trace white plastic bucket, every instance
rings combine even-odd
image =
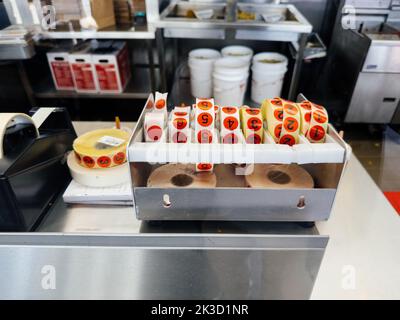
[[[288,59],[283,55],[278,53],[272,52],[265,52],[254,55],[253,60],[253,66],[252,68],[258,72],[281,72],[286,71],[288,63]]]
[[[218,73],[222,75],[243,76],[248,73],[249,66],[248,62],[242,59],[240,59],[229,57],[224,57],[215,61],[214,68],[214,72]]]
[[[276,72],[267,72],[269,73],[261,72],[257,72],[253,66],[251,93],[251,98],[254,102],[258,103],[262,103],[266,99],[270,99],[281,96],[281,94],[284,78],[286,71],[286,69],[282,71]]]
[[[248,76],[249,76],[248,72],[241,75],[236,75],[234,76],[230,75],[226,75],[214,72],[213,76],[214,94],[215,104],[223,106],[239,106],[243,105],[247,84]]]
[[[197,49],[190,51],[189,56],[189,61],[188,63],[190,71],[191,92],[194,97],[212,97],[213,88],[212,83],[212,76],[214,65],[215,60],[221,57],[221,53],[216,50],[210,49],[205,49]]]
[[[249,64],[250,64],[253,56],[253,50],[248,47],[242,46],[226,46],[228,47],[224,47],[221,51],[223,57],[239,58],[244,60]]]
[[[213,84],[212,79],[200,80],[193,78],[191,78],[191,92],[194,97],[199,98],[210,98],[212,97],[213,89]]]

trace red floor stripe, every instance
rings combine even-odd
[[[386,197],[398,213],[400,216],[400,192],[384,192],[384,193]]]

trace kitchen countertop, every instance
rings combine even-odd
[[[317,227],[321,235],[328,235],[330,239],[315,283],[311,298],[316,299],[400,299],[400,218],[380,190],[355,156],[352,156],[340,186],[332,214],[330,219],[325,222],[318,222]],[[87,122],[74,123],[79,135],[93,127],[93,123]],[[132,208],[117,208],[121,215],[132,214]],[[106,127],[110,124],[100,122],[95,124],[97,128],[101,126]],[[127,127],[133,128],[134,123],[126,123]]]
[[[330,220],[323,222],[319,222],[315,225],[321,235],[326,235],[330,237],[310,299],[400,299],[400,273],[398,267],[400,263],[400,218],[380,190],[367,173],[355,156],[352,156],[340,185]],[[133,235],[140,233],[143,229],[142,223],[136,219],[133,208],[124,206],[93,206],[75,205],[67,207],[60,200],[61,210],[55,210],[45,221],[38,231],[47,232],[89,234],[87,233]],[[74,122],[78,135],[94,128],[101,128],[113,126],[110,122]],[[311,228],[308,232],[300,229],[295,232],[312,234]],[[122,123],[129,128],[133,128],[134,123]]]

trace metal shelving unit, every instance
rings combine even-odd
[[[56,89],[51,79],[49,78],[33,87],[33,93],[35,97],[39,99],[68,98],[94,98],[99,99],[103,98],[108,99],[147,99],[149,93],[153,91],[151,84],[152,80],[151,79],[152,75],[150,70],[147,68],[137,67],[133,69],[132,77],[123,93],[80,93],[73,91],[61,91]],[[159,81],[159,76],[156,75],[155,80],[154,78],[156,88],[160,80]]]
[[[68,30],[68,26],[63,26],[65,27],[60,27],[54,30],[44,31],[39,29],[38,32],[39,36],[44,39],[118,39],[122,40],[139,39],[148,40],[155,39],[155,28],[151,26],[138,26],[134,27],[128,26],[115,26],[103,29],[97,31],[85,30],[81,30],[80,27],[76,27],[74,26],[73,30]]]
[[[304,56],[304,52],[308,38],[312,30],[312,26],[302,14],[293,5],[281,4],[283,5],[241,3],[236,0],[231,0],[224,3],[209,4],[207,3],[193,3],[185,1],[173,1],[164,10],[160,15],[159,19],[154,23],[156,27],[163,30],[163,34],[155,35],[161,39],[157,39],[158,43],[162,43],[162,37],[176,39],[225,39],[275,41],[289,43],[294,50],[294,58],[295,62],[288,97],[291,100],[295,100],[298,93],[298,84]],[[203,20],[188,17],[187,12],[192,12],[195,10],[204,10],[209,9],[214,10],[215,15],[211,19]],[[237,16],[238,9],[248,10],[256,13],[256,18],[252,21],[239,20]],[[263,21],[262,14],[272,14],[270,13],[281,15],[285,18],[282,21],[270,22]]]

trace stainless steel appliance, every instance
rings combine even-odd
[[[389,15],[394,9],[391,1],[343,1],[341,11],[338,15],[329,58],[327,75],[331,79],[328,87],[332,89],[331,95],[340,100],[345,110],[345,122],[390,124],[399,105],[400,99],[399,85],[400,81],[400,39],[399,32],[391,25],[387,23]]]

